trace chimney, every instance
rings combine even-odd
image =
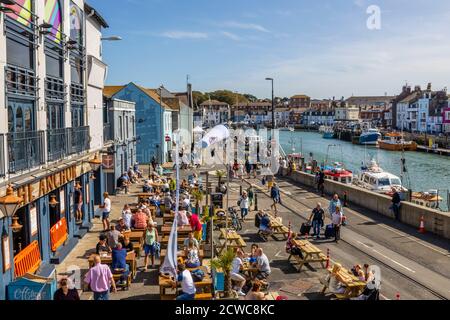
[[[415,85],[414,91],[417,92],[421,91],[421,88],[418,84],[416,87]]]
[[[430,83],[428,83],[427,88],[428,91],[431,91],[432,89],[432,84]]]

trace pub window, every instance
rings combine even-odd
[[[50,227],[52,227],[61,219],[60,206],[61,201],[59,196],[59,192],[56,192],[49,194],[49,200],[51,200],[51,196],[54,195],[55,195],[56,198],[55,198],[59,203],[55,206],[49,206],[50,218]]]
[[[8,36],[6,41],[7,53],[7,62],[12,65],[28,69],[33,69],[34,67],[33,51],[33,47],[27,40],[19,38]]]

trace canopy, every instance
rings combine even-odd
[[[202,148],[204,149],[208,147],[226,139],[229,138],[230,134],[229,129],[223,125],[218,125],[212,129],[203,137],[202,142]]]

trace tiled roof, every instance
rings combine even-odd
[[[103,95],[108,98],[110,98],[125,87],[125,86],[121,85],[123,86],[105,86],[103,90]]]
[[[295,95],[290,98],[292,99],[307,99],[311,98],[309,96],[300,94],[301,95]]]
[[[136,85],[136,86],[149,96],[151,98],[157,102],[157,103],[161,103],[162,107],[169,110],[169,111],[173,111],[173,109],[167,104],[164,101],[165,98],[162,99],[162,102],[160,98],[159,92],[155,89],[144,88],[144,87]]]
[[[407,97],[400,101],[400,103],[410,103],[417,99],[419,95],[419,93],[417,92],[413,92],[413,93],[407,96]]]
[[[200,106],[218,105],[224,106],[228,106],[228,104],[224,102],[222,102],[215,100],[207,100],[200,104]]]

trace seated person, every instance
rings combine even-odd
[[[235,258],[233,259],[232,263],[231,278],[235,283],[236,284],[234,288],[240,296],[245,296],[245,292],[244,294],[242,290],[246,282],[246,278],[240,273],[240,271],[243,267],[243,260],[245,256],[244,252],[240,249],[237,249]]]
[[[108,245],[112,248],[115,248],[119,242],[119,241],[122,236],[122,234],[117,230],[115,225],[112,225],[110,226],[110,230],[107,234]]]
[[[120,217],[117,225],[116,226],[116,230],[120,232],[121,233],[126,232],[124,231],[129,231],[130,229],[125,223],[124,219],[121,217]]]
[[[272,230],[270,224],[270,218],[268,214],[267,213],[263,213],[260,223],[260,225],[259,229],[262,233],[266,235],[270,235],[272,232]]]
[[[264,253],[262,248],[258,248],[256,251],[257,259],[256,266],[258,271],[256,275],[256,278],[260,280],[264,280],[268,278],[271,272],[270,263],[268,258]]]
[[[169,189],[169,184],[166,179],[163,179],[162,182],[163,183],[162,190],[163,192],[167,192],[171,191]]]
[[[164,203],[166,211],[166,212],[170,212],[170,211],[173,207],[174,206],[174,202],[169,192],[168,191],[165,195],[164,199]]]
[[[300,248],[296,246],[293,240],[295,240],[297,236],[297,234],[296,233],[292,233],[288,239],[286,243],[286,253],[287,253],[294,256],[300,256],[301,259],[304,259],[304,257]]]
[[[180,189],[184,190],[182,191],[187,191],[189,187],[189,185],[186,179],[183,179],[181,185],[180,184]]]
[[[267,300],[266,297],[266,295],[262,292],[260,291],[261,285],[259,282],[254,282],[252,288],[248,293],[245,298],[245,300]]]
[[[102,233],[99,237],[99,241],[96,246],[96,254],[99,255],[102,253],[111,253],[111,249],[107,243],[107,237],[103,234]]]
[[[126,262],[127,253],[126,249],[122,248],[122,244],[118,243],[115,249],[112,250],[112,262],[111,269],[113,273],[121,273],[121,276],[118,284],[125,284],[127,281],[128,276],[129,272],[129,267],[127,263]]]
[[[189,220],[187,216],[187,212],[184,210],[179,210],[178,213],[178,226],[190,225],[190,224]]]
[[[248,254],[247,255],[250,263],[255,264],[256,264],[257,258],[256,252],[259,247],[257,244],[252,244],[251,247],[251,252]]]
[[[329,291],[336,294],[341,294],[345,292],[346,291],[346,287],[343,283],[345,282],[340,273],[338,272],[342,270],[342,265],[338,263],[336,263],[333,267],[332,271],[328,278],[328,283]]]
[[[198,253],[198,249],[194,246],[194,242],[192,241],[190,241],[188,247],[186,251],[186,258],[187,256],[185,263],[187,268],[196,268],[200,266],[201,264]]]
[[[136,173],[139,178],[142,178],[142,173],[139,169],[139,165],[138,162],[136,162],[133,167],[134,172]]]
[[[122,248],[126,249],[127,252],[133,252],[134,250],[133,243],[131,242],[129,237],[124,237],[121,242],[122,244]]]
[[[194,236],[193,232],[189,232],[188,236],[189,237],[185,239],[183,243],[184,250],[187,250],[188,246],[189,248],[189,243],[192,241],[194,243],[194,247],[197,247],[195,248],[200,249],[198,240],[194,238]]]
[[[146,180],[144,183],[143,188],[143,192],[145,193],[149,193],[153,192],[153,189],[151,185],[151,180]]]
[[[141,210],[139,209],[133,216],[133,228],[136,229],[146,229],[148,222],[148,218],[146,214]]]
[[[365,274],[360,265],[355,265],[351,270],[354,276],[358,277],[359,280],[365,282],[366,280]]]

